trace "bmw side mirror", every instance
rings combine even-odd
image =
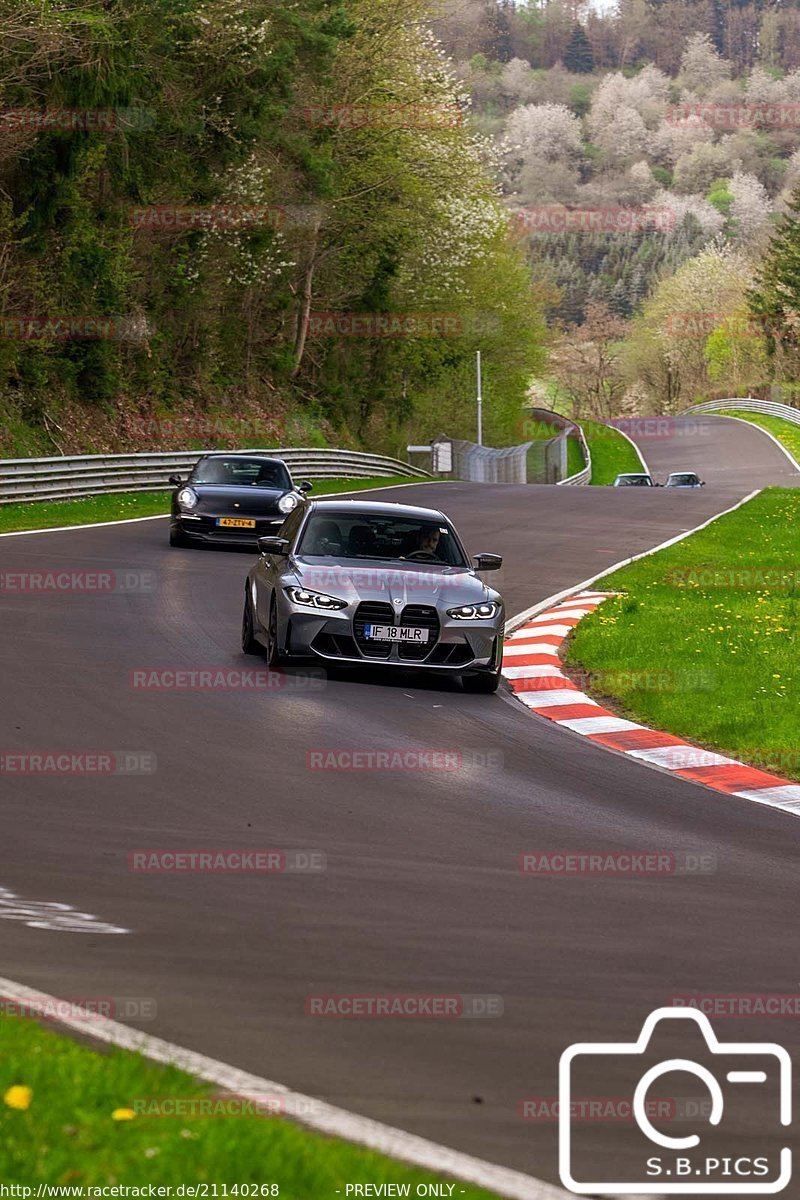
[[[264,536],[257,539],[257,546],[260,553],[264,555],[286,556],[288,553],[289,543],[288,539],[277,536]]]
[[[180,486],[183,483],[181,475],[177,474],[174,474],[169,477],[168,482],[172,485],[176,487]]]
[[[700,481],[700,486],[706,486],[706,482],[704,481]]]
[[[313,484],[308,481],[303,481],[297,485],[297,489],[299,492],[306,493],[310,492],[313,488]]]
[[[499,569],[502,565],[502,556],[490,553],[481,553],[472,557],[477,571],[490,571]]]

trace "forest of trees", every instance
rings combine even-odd
[[[474,350],[486,351],[488,436],[507,441],[531,372],[542,366],[544,334],[540,307],[479,137],[465,119],[467,102],[431,32],[425,0],[307,0],[87,0],[0,0],[0,447],[11,453],[29,429],[42,431],[42,446],[114,448],[126,440],[131,415],[211,410],[261,413],[273,444],[312,437],[391,448],[414,436],[466,431],[463,400],[474,393]],[[339,336],[318,314],[431,314],[434,332],[415,336]],[[29,318],[108,317],[114,336],[65,338]],[[179,228],[158,223],[152,209],[239,212],[237,220],[200,219]],[[328,119],[325,114],[356,104],[367,120]],[[77,114],[73,126],[43,123],[42,114]]]
[[[792,395],[797,366],[786,330],[800,327],[786,278],[795,278],[800,150],[800,8],[779,0],[625,0],[601,11],[577,0],[191,0],[0,0],[0,454],[130,448],[150,419],[195,412],[248,415],[262,445],[331,441],[393,451],[438,432],[471,435],[475,350],[484,351],[487,441],[512,441],[531,381],[551,378],[577,403],[601,412],[675,409],[701,396],[781,382]],[[587,213],[656,215],[612,231],[566,220]],[[63,336],[54,320],[84,321],[84,332]],[[705,331],[685,330],[687,311]]]
[[[743,316],[751,312],[749,293],[780,217],[790,211],[800,180],[800,76],[797,7],[767,0],[746,4],[725,0],[623,0],[599,13],[576,0],[524,4],[503,0],[448,0],[438,30],[472,99],[475,126],[493,143],[505,195],[551,327],[551,367],[562,389],[575,401],[583,372],[585,403],[605,416],[621,405],[628,411],[674,409],[702,397],[782,382],[787,395],[795,394],[790,342]],[[702,319],[703,337],[685,312]]]
[[[683,44],[690,34],[707,33],[719,54],[730,61],[737,76],[757,64],[789,71],[800,65],[800,8],[787,0],[624,0],[599,8],[582,0],[444,0],[435,28],[446,52],[456,61],[466,61],[478,53],[503,64],[520,57],[536,69],[548,69],[561,62],[567,69],[580,71],[635,69],[651,63],[672,76],[678,72]]]

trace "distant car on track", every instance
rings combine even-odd
[[[650,474],[646,473],[621,473],[615,478],[613,487],[649,487],[660,486],[655,484]]]
[[[330,664],[384,667],[459,675],[467,692],[488,693],[497,690],[501,671],[504,616],[503,598],[480,579],[477,572],[495,570],[503,564],[500,555],[480,554],[470,560],[455,529],[440,511],[399,504],[334,499],[301,504],[289,515],[279,535],[259,538],[260,558],[250,571],[245,586],[242,647],[246,654],[263,654],[273,667],[291,658],[312,657]]]
[[[169,481],[176,489],[171,499],[170,546],[186,546],[197,543],[256,546],[259,537],[278,531],[289,513],[305,503],[305,494],[313,486],[306,481],[294,486],[287,466],[281,459],[260,454],[217,452],[201,457],[184,483],[179,475],[172,475]]]
[[[664,486],[668,488],[697,488],[705,486],[705,481],[701,481],[698,475],[693,472],[674,472],[669,474]]]

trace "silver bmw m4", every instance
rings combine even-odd
[[[470,560],[454,527],[440,511],[398,504],[334,499],[302,504],[288,516],[278,535],[258,540],[259,558],[249,573],[245,587],[242,642],[244,653],[264,655],[272,667],[292,658],[314,658],[333,664],[420,670],[459,675],[466,691],[484,693],[496,691],[500,677],[504,620],[503,598],[480,579],[478,573],[499,569],[501,556],[481,553]]]

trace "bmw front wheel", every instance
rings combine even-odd
[[[255,634],[252,604],[249,587],[245,591],[241,642],[243,654],[252,655],[264,655],[264,649],[256,639]]]

